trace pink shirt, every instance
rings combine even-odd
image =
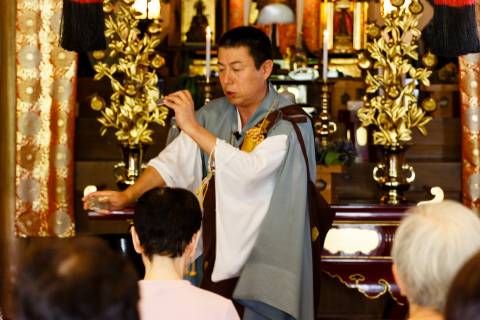
[[[211,292],[195,287],[185,280],[139,280],[140,295],[139,310],[141,320],[156,320],[160,319],[173,320],[187,320],[191,319],[200,320],[238,320],[240,319],[231,301]]]

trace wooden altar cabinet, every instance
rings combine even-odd
[[[394,234],[408,206],[393,206],[373,204],[353,204],[349,205],[331,205],[335,212],[335,218],[332,228],[327,235],[322,256],[322,267],[324,271],[318,319],[404,319],[408,310],[406,300],[400,295],[399,290],[393,279],[391,268],[392,261],[390,255]]]
[[[322,259],[323,270],[321,286],[320,308],[316,319],[404,319],[407,311],[406,301],[400,296],[398,286],[394,283],[391,271],[391,262],[390,251],[395,231],[408,206],[393,206],[370,204],[332,205],[336,213],[334,223],[326,238]],[[111,230],[99,236],[104,238],[121,253],[130,257],[138,269],[143,267],[132,247],[130,237],[128,233],[128,226],[133,216],[133,210],[117,211],[109,215],[99,215],[89,212],[90,223],[116,225],[117,232]]]

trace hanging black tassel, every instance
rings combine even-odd
[[[427,44],[437,56],[454,57],[470,53],[480,52],[480,43],[477,28],[477,23],[475,9],[475,0],[434,0],[434,15],[428,31],[429,35],[426,38]]]
[[[105,24],[102,0],[63,0],[63,11],[61,32],[60,36],[61,40],[61,45],[65,50],[80,52],[86,52],[96,50],[102,50],[106,48],[106,41],[104,33]]]

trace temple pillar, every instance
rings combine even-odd
[[[0,133],[0,176],[1,180],[0,187],[0,306],[5,320],[12,318],[12,290],[13,278],[17,267],[18,247],[20,240],[14,236],[15,198],[15,109],[16,93],[15,78],[16,62],[15,55],[16,1],[10,0],[0,0],[1,11],[0,16],[0,62]]]

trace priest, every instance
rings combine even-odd
[[[175,137],[158,156],[150,161],[149,165],[134,185],[123,191],[102,191],[91,194],[84,199],[87,209],[90,197],[101,197],[110,203],[112,209],[120,209],[135,202],[143,193],[155,187],[167,186],[184,188],[196,192],[203,204],[203,272],[202,287],[233,299],[242,309],[244,319],[314,319],[311,237],[307,198],[307,179],[315,180],[314,136],[310,120],[302,114],[291,114],[297,124],[286,121],[279,110],[291,103],[276,92],[268,80],[273,68],[271,41],[263,32],[253,27],[238,27],[225,33],[219,41],[218,65],[220,83],[225,96],[214,100],[195,112],[190,91],[179,91],[165,97],[165,104],[175,111],[176,124],[169,135]],[[294,125],[305,146],[303,152]],[[308,157],[308,170],[303,156]]]

